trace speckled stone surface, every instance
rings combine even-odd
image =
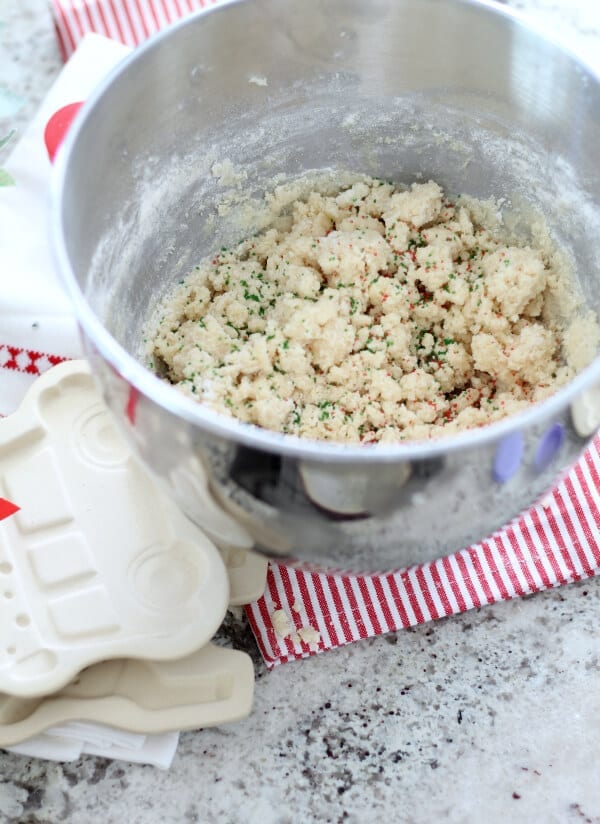
[[[6,755],[0,757],[0,820],[4,822],[127,822],[131,824],[150,822],[340,822],[389,821],[423,824],[430,822],[537,822],[551,824],[600,821],[600,789],[597,756],[600,737],[600,636],[597,630],[600,601],[600,581],[593,581],[479,611],[339,650],[300,663],[284,665],[269,674],[257,660],[256,704],[251,718],[230,727],[184,734],[170,772],[90,758],[66,765],[49,764]],[[251,637],[234,623],[223,633],[238,647],[253,649]]]
[[[14,129],[14,141],[18,140],[19,135],[29,122],[59,71],[62,64],[48,4],[43,0],[0,0],[0,139]],[[0,162],[11,150],[12,142],[0,151]]]
[[[257,675],[255,705],[252,717],[233,726],[184,734],[172,768],[167,772],[89,757],[63,765],[32,760],[0,752],[0,823],[9,824],[124,822],[128,824],[163,822],[252,822],[284,824],[302,821],[335,822],[393,821],[407,824],[503,822],[553,824],[600,824],[600,632],[600,580],[592,580],[348,647],[267,673],[247,626],[229,618],[218,641],[248,651],[254,656]],[[0,108],[0,133],[25,126],[59,68],[60,61],[44,0],[0,0],[1,88],[15,107],[10,115]],[[568,35],[579,32],[578,46],[592,56],[600,43],[599,3],[590,1],[516,0],[515,4]]]

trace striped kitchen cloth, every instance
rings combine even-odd
[[[100,34],[130,46],[136,46],[167,25],[193,12],[220,2],[220,0],[50,0],[50,5],[53,16],[60,48],[65,61],[71,55],[85,34],[92,32]]]
[[[245,608],[267,666],[313,655],[320,651],[358,640],[593,576],[600,570],[600,439],[596,438],[570,473],[542,501],[501,532],[452,556],[392,573],[364,576],[318,573],[272,563],[263,597]],[[220,0],[51,0],[58,35],[65,57],[71,53],[86,31],[95,31],[134,46],[172,20]],[[36,330],[30,329],[31,344],[6,336],[0,344],[0,387],[3,372],[26,382],[58,358],[72,353],[65,347],[52,355],[40,355],[35,345]]]

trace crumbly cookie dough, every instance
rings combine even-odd
[[[354,443],[393,442],[447,435],[496,421],[550,395],[574,376],[596,354],[600,333],[594,316],[576,308],[565,271],[548,248],[503,243],[497,219],[477,201],[460,198],[450,203],[436,182],[417,183],[404,192],[383,181],[364,178],[333,196],[315,192],[292,204],[288,214],[272,228],[219,253],[193,270],[160,307],[150,339],[150,365],[188,395],[222,413],[265,428],[311,438]]]

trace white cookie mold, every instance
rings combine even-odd
[[[19,509],[0,520],[0,691],[20,696],[44,695],[61,688],[86,666],[114,657],[173,659],[184,657],[208,642],[222,621],[229,598],[229,577],[219,552],[198,527],[189,521],[143,469],[114,425],[102,401],[85,362],[73,361],[54,367],[34,383],[17,412],[0,421],[0,495]],[[233,567],[251,565],[256,590],[265,565],[251,559],[228,559]]]
[[[253,699],[254,677],[252,662],[246,654],[210,644],[184,658],[174,661],[111,660],[88,667],[57,694],[41,698],[28,698],[0,695],[0,747],[8,747],[38,735],[51,727],[73,721],[85,721],[106,724],[119,729],[146,734],[209,727],[238,720],[250,714]]]

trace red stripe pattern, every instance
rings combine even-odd
[[[196,11],[219,2],[219,0],[50,0],[59,46],[64,60],[68,59],[87,32],[94,32],[119,41],[126,45],[136,46],[165,26]]]
[[[321,651],[376,635],[405,628],[488,604],[521,596],[596,575],[600,572],[600,436],[596,437],[576,465],[542,501],[505,529],[485,540],[451,556],[392,573],[366,576],[315,573],[274,563],[269,568],[266,590],[262,598],[246,607],[246,613],[266,663],[270,668],[281,663],[314,655]],[[279,609],[284,610],[296,630],[309,625],[319,632],[321,640],[315,644],[306,643],[293,634],[284,639],[277,635],[271,617]]]
[[[34,376],[39,376],[48,369],[68,359],[65,357],[22,348],[6,344],[0,343],[0,369],[4,369],[27,374]]]

